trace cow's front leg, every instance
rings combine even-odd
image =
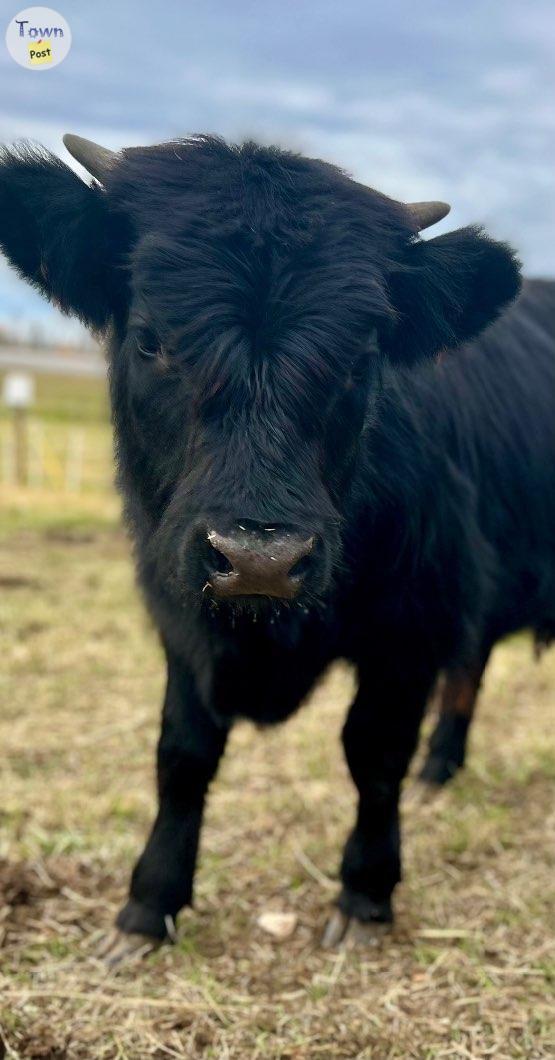
[[[159,810],[146,846],[132,873],[129,899],[118,915],[116,925],[128,938],[118,939],[108,956],[117,960],[129,950],[164,940],[173,933],[175,917],[182,907],[192,903],[194,875],[205,797],[225,746],[228,729],[216,723],[199,700],[192,675],[182,662],[168,655],[168,677],[157,757]]]
[[[401,654],[397,661],[397,673],[392,665],[390,672],[362,673],[359,691],[349,713],[343,732],[343,742],[348,765],[359,794],[359,802],[355,826],[346,843],[341,866],[342,886],[335,910],[324,933],[323,946],[334,946],[344,938],[370,938],[382,932],[393,920],[391,900],[393,891],[401,876],[399,801],[401,784],[417,742],[419,727],[434,676],[431,666],[424,671],[420,663],[412,669]]]

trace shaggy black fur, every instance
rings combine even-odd
[[[400,876],[398,797],[428,694],[440,667],[472,660],[485,642],[523,626],[549,627],[554,617],[554,287],[529,283],[520,302],[472,345],[467,345],[519,291],[519,274],[511,251],[471,228],[422,242],[407,210],[322,162],[250,144],[232,148],[216,138],[201,137],[122,153],[101,187],[88,188],[55,158],[28,148],[5,153],[0,171],[0,240],[9,259],[51,299],[109,335],[111,388],[120,484],[135,545],[140,582],[168,655],[168,682],[158,760],[160,808],[150,839],[133,875],[130,900],[118,919],[123,930],[165,937],[167,920],[192,899],[193,873],[204,799],[235,716],[274,723],[294,712],[329,662],[343,655],[356,663],[361,684],[343,732],[346,755],[360,798],[357,820],[343,855],[340,907],[361,919],[390,919],[390,895]],[[318,551],[298,598],[289,603],[258,598],[217,604],[204,590],[206,527],[227,531],[245,521],[317,535]],[[434,354],[457,347],[438,363]]]
[[[504,352],[509,360],[499,381],[495,376],[483,379],[479,394],[469,403],[468,385],[474,394],[474,374],[460,395],[484,426],[484,437],[472,458],[471,475],[480,493],[482,507],[488,506],[496,522],[496,585],[502,604],[488,616],[475,657],[466,659],[462,668],[455,662],[446,673],[441,691],[439,718],[430,738],[428,753],[420,774],[423,780],[435,785],[445,785],[465,763],[468,736],[484,671],[493,645],[508,632],[528,625],[534,632],[537,655],[555,638],[555,598],[552,559],[554,540],[554,483],[549,464],[555,441],[555,417],[550,413],[555,397],[553,358],[555,342],[555,284],[551,281],[525,281],[522,297],[480,341],[478,349],[494,362]],[[472,443],[472,431],[461,422],[457,430],[465,432],[465,449]],[[513,555],[508,570],[502,570],[505,555]]]

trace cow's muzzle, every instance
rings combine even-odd
[[[228,534],[223,534],[214,529],[208,529],[206,537],[208,548],[206,555],[207,579],[204,589],[210,589],[215,596],[221,598],[260,595],[289,600],[296,597],[311,566],[316,543],[316,535],[305,537],[286,529],[271,527],[262,527],[255,530],[240,525],[237,530]]]

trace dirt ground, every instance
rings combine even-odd
[[[336,667],[299,714],[282,728],[262,733],[245,724],[238,726],[210,799],[203,838],[196,908],[181,917],[177,944],[116,972],[108,972],[96,954],[124,894],[128,875],[154,813],[153,758],[163,677],[159,648],[135,594],[127,544],[118,530],[85,519],[65,525],[64,518],[26,527],[24,519],[7,522],[0,537],[0,1054],[13,1058],[256,1058],[287,1060],[357,1058],[552,1058],[555,1054],[554,1019],[555,750],[553,738],[555,649],[534,663],[529,640],[521,636],[497,650],[489,668],[467,770],[443,796],[428,805],[416,805],[408,782],[404,809],[405,881],[398,892],[396,931],[375,948],[322,951],[318,942],[335,889],[340,848],[352,820],[355,794],[344,767],[338,736],[354,678],[344,665]],[[294,913],[297,927],[287,941],[277,942],[256,923],[267,910]]]

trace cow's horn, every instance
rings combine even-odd
[[[71,155],[98,181],[102,182],[115,157],[116,153],[91,141],[74,134],[64,134],[63,141],[65,146]]]
[[[429,202],[419,202],[406,204],[407,209],[416,222],[419,230],[422,230],[433,225],[441,220],[449,213],[451,208],[449,204],[439,201],[431,201]]]

